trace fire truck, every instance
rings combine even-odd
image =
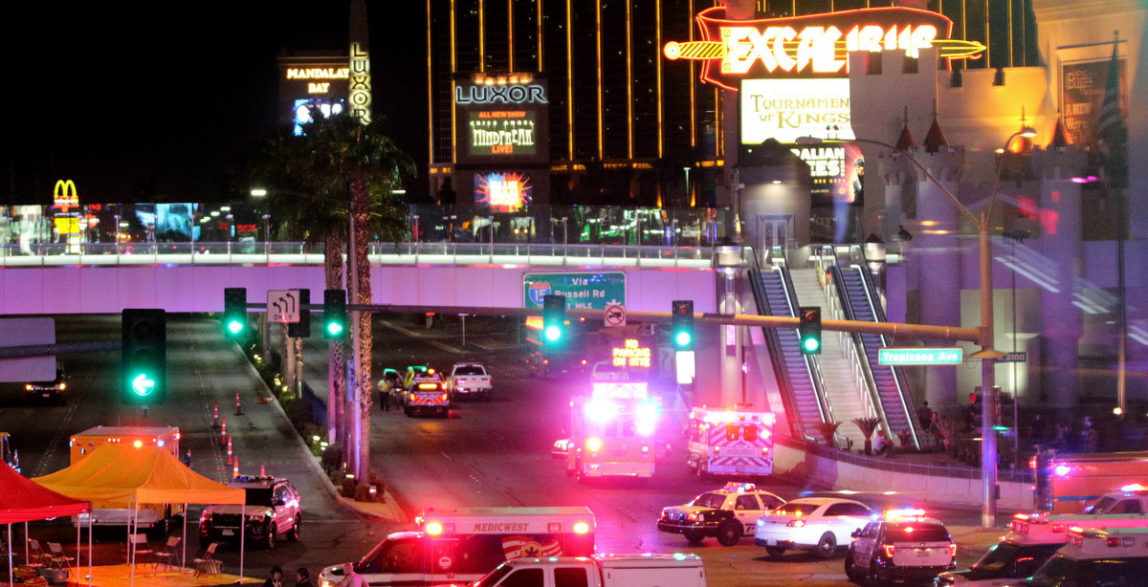
[[[1033,457],[1030,461],[1036,479],[1034,496],[1036,511],[1064,514],[1082,513],[1088,505],[1104,495],[1120,492],[1125,487],[1148,480],[1148,451],[1061,455],[1049,450]]]
[[[726,475],[767,476],[772,474],[775,413],[752,411],[751,406],[739,406],[734,408],[718,408],[696,407],[690,411],[688,427],[687,463],[699,477],[709,474]]]
[[[576,397],[571,403],[571,437],[567,454],[567,474],[580,479],[611,476],[648,478],[653,476],[655,465],[655,436],[660,409],[657,401],[650,397],[646,382],[622,381],[597,381],[592,383],[591,397]]]

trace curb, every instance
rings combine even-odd
[[[269,403],[274,404],[275,410],[294,433],[295,442],[308,457],[306,459],[312,468],[323,480],[322,486],[340,509],[358,516],[379,521],[402,523],[407,522],[407,517],[389,490],[384,491],[384,501],[381,507],[394,510],[398,515],[390,517],[365,511],[354,505],[356,502],[340,495],[319,463],[318,457],[312,456],[310,448],[302,438],[286,414],[277,398],[259,374],[245,353],[240,348],[246,367],[270,397]],[[393,504],[391,507],[385,504]]]

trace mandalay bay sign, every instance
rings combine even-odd
[[[719,6],[702,11],[696,17],[700,31],[701,40],[681,42],[671,41],[664,46],[663,53],[670,60],[692,60],[701,62],[701,80],[731,90],[736,90],[742,78],[785,77],[846,77],[848,73],[848,52],[903,49],[909,57],[917,57],[921,49],[936,47],[940,58],[951,59],[977,58],[986,48],[978,42],[949,39],[953,22],[939,13],[904,7],[872,8],[776,19],[734,20],[725,18],[725,8]]]

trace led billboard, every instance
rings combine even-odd
[[[799,137],[850,140],[854,138],[851,122],[849,80],[845,78],[820,78],[816,79],[747,79],[741,81],[740,108],[741,142],[747,145],[758,145],[770,137],[781,143],[795,143]]]
[[[488,206],[491,213],[509,213],[521,211],[532,203],[534,186],[528,173],[515,171],[490,172],[476,173],[474,181],[475,204],[481,206]]]
[[[537,112],[532,110],[469,110],[468,115],[468,130],[466,148],[469,155],[473,157],[508,155],[535,155],[538,149],[537,140]]]

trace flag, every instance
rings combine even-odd
[[[1105,154],[1104,163],[1108,186],[1112,188],[1122,188],[1127,186],[1128,169],[1127,156],[1127,130],[1121,106],[1120,83],[1121,64],[1118,58],[1119,43],[1117,38],[1113,44],[1113,51],[1097,126],[1097,137],[1101,152]]]

